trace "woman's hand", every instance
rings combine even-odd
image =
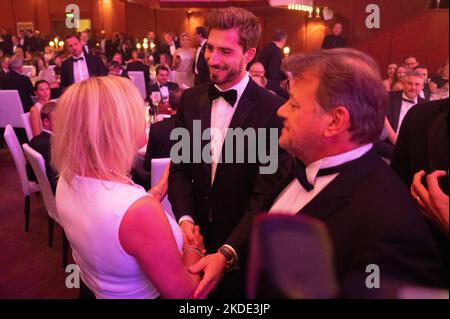
[[[170,163],[169,163],[164,170],[162,175],[157,184],[152,187],[148,192],[150,194],[154,197],[158,199],[159,203],[160,202],[164,199],[167,194],[168,188],[168,180],[170,169]]]

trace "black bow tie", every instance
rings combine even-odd
[[[168,85],[166,84],[159,84],[160,89],[162,87],[168,87]]]
[[[315,187],[308,181],[306,172],[306,168],[302,161],[296,158],[295,159],[294,172],[299,182],[308,193]],[[321,169],[320,168],[316,176],[325,176],[341,172],[353,162],[354,160],[332,167]]]
[[[79,57],[81,58],[73,58],[73,61],[76,62],[84,60],[84,57]]]
[[[220,97],[223,97],[233,108],[237,98],[237,91],[235,90],[222,91],[218,90],[215,86],[211,84],[209,87],[208,92],[208,98],[212,101]]]
[[[406,98],[402,98],[403,101],[413,104],[416,104],[416,102],[412,100]]]

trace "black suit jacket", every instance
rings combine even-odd
[[[389,93],[389,105],[388,110],[386,116],[388,120],[394,131],[397,131],[401,111],[403,91],[395,91]],[[383,141],[378,141],[376,144],[376,149],[378,154],[386,158],[391,159],[394,151],[394,145],[387,139]],[[418,95],[417,100],[417,105],[426,101],[419,96]]]
[[[281,49],[276,46],[273,42],[268,43],[261,51],[258,56],[257,60],[263,64],[265,71],[265,75],[268,80],[272,80],[275,83],[279,85],[281,81],[282,77],[281,72],[281,68],[282,58],[283,58]]]
[[[170,140],[170,135],[175,126],[175,117],[173,116],[152,124],[150,128],[148,141],[146,153],[144,161],[143,166],[145,170],[150,171],[151,169],[151,160],[155,158],[166,158],[170,157],[170,153],[171,149],[175,142],[176,141]]]
[[[424,218],[404,185],[392,170],[378,157],[374,151],[370,151],[350,164],[328,185],[297,213],[319,218],[326,224],[334,247],[334,261],[337,278],[343,293],[356,297],[372,293],[365,287],[365,280],[368,275],[365,271],[367,265],[374,264],[379,265],[381,276],[381,286],[396,281],[427,286],[447,286],[448,281],[439,252]],[[250,207],[244,219],[252,220],[256,213],[269,210],[277,197],[294,178],[293,169],[294,161],[292,157],[286,159],[280,164],[278,173],[271,176],[261,176],[256,184]],[[245,255],[250,231],[249,222],[242,222],[235,230],[228,242]]]
[[[263,165],[259,162],[250,164],[246,153],[244,163],[218,163],[213,185],[211,187],[211,164],[203,163],[193,163],[193,153],[199,150],[192,150],[193,142],[193,120],[201,120],[201,132],[211,127],[211,103],[207,97],[208,83],[184,91],[176,117],[176,127],[188,129],[191,137],[190,143],[191,147],[190,163],[171,163],[168,194],[174,214],[178,218],[184,215],[192,216],[196,224],[200,225],[209,251],[214,251],[223,244],[240,220],[248,207],[251,194],[259,167]],[[275,113],[285,100],[258,86],[254,81],[250,79],[228,128],[240,128],[244,130],[248,128],[272,128],[281,129],[282,123]],[[202,151],[210,141],[201,140]],[[247,140],[243,150],[249,150]],[[212,224],[208,223],[210,212],[212,217]],[[224,159],[225,144],[221,154]],[[266,151],[270,148],[267,144]]]
[[[322,44],[322,49],[327,49],[340,48],[345,47],[346,43],[345,39],[341,36],[336,36],[332,34],[325,36],[325,37]]]
[[[42,155],[45,162],[46,172],[53,194],[55,194],[58,179],[57,175],[53,169],[50,164],[51,160],[51,134],[44,131],[42,133],[32,139],[29,144],[31,147]]]
[[[89,73],[90,77],[95,76],[104,76],[108,75],[108,70],[105,66],[100,58],[96,56],[84,54],[84,58],[86,59],[87,66]],[[62,62],[61,69],[61,87],[65,88],[65,87],[69,86],[74,83],[73,66],[73,57],[70,57]]]
[[[9,71],[6,76],[1,86],[3,90],[17,90],[19,94],[22,104],[24,112],[29,112],[32,105],[33,107],[33,102],[31,96],[34,95],[34,89],[32,84],[30,78],[24,75],[18,73],[14,71]]]
[[[199,55],[197,62],[197,64],[194,63],[193,67],[193,71],[195,75],[195,85],[199,85],[210,81],[210,75],[208,66],[205,57],[206,46],[207,42],[205,42],[205,44],[201,47]],[[196,74],[195,73],[195,66],[197,67],[198,75]]]
[[[177,83],[172,82],[168,81],[167,84],[169,91],[178,89],[179,87]],[[150,92],[160,92],[160,88],[158,84],[159,83],[155,83],[150,86]]]

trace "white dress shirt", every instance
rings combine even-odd
[[[404,92],[402,95],[402,102],[399,119],[396,132],[397,136],[399,134],[400,128],[404,118],[409,110],[414,106],[417,104],[417,96],[413,102],[415,103],[411,103],[407,101],[403,100],[404,99],[410,100],[405,94]]]
[[[205,43],[206,43],[207,39],[204,39],[199,46],[196,51],[194,67],[194,72],[197,76],[199,74],[198,70],[197,65],[201,50]]]
[[[173,41],[170,45],[169,43],[170,54],[173,56],[176,50],[176,47],[174,42]]]
[[[75,61],[73,63],[73,69],[74,83],[77,83],[89,78],[89,73],[87,65],[86,57],[83,54],[78,57],[73,57],[74,59],[77,58],[83,58],[83,60]]]
[[[365,154],[372,148],[373,144],[365,144],[365,145],[344,153],[330,157],[326,157],[312,163],[306,167],[306,175],[308,180],[314,187],[310,192],[306,191],[297,179],[296,177],[292,181],[280,194],[276,199],[269,211],[269,214],[282,214],[295,215],[323,190],[331,182],[340,174],[338,173],[322,176],[317,176],[318,170],[338,166],[361,157]]]

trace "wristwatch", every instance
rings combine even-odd
[[[237,261],[235,256],[232,250],[226,246],[224,245],[218,249],[218,252],[222,254],[225,257],[226,261],[226,272],[228,272],[232,270],[236,265]]]

